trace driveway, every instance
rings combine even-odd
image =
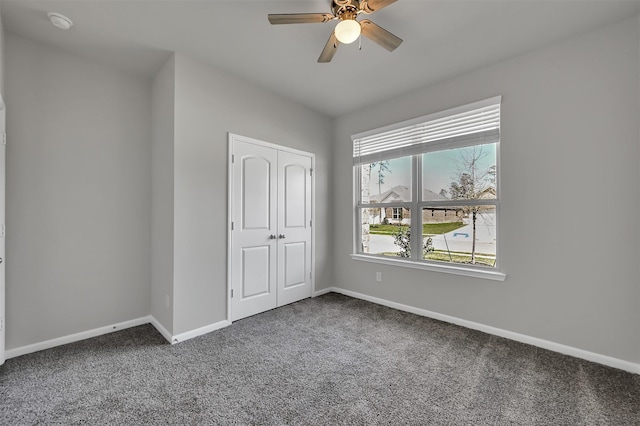
[[[453,231],[445,234],[436,235],[432,237],[432,243],[435,249],[440,250],[446,250],[471,253],[473,229],[472,224],[469,223],[464,226]],[[476,253],[483,253],[495,255],[496,253],[495,213],[484,213],[477,216],[476,225]],[[468,222],[472,222],[469,218]]]

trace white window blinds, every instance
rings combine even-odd
[[[362,164],[380,160],[424,153],[431,151],[498,142],[500,137],[500,107],[501,97],[499,96],[456,108],[398,123],[352,136],[354,164]]]

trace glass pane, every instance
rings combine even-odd
[[[422,201],[435,201],[445,199],[496,199],[496,180],[497,166],[496,143],[446,150],[423,154],[422,166],[423,170],[423,188]]]
[[[407,202],[412,200],[411,193],[412,159],[410,156],[395,159],[379,161],[361,165],[362,181],[361,185],[362,191],[362,204],[377,203],[388,203]]]
[[[387,207],[382,209],[376,208],[361,208],[362,226],[362,253],[375,254],[396,257],[410,257],[410,234],[411,210],[407,208],[397,207]],[[380,221],[381,210],[385,218],[385,220]],[[397,217],[393,220],[394,211]]]
[[[482,206],[446,207],[428,207],[422,209],[423,231],[423,243],[427,247],[422,259],[461,264],[474,264],[495,267],[496,259],[496,213],[494,205],[484,205]]]

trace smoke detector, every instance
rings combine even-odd
[[[67,17],[59,13],[53,12],[49,12],[47,15],[54,26],[60,29],[67,30],[73,26],[73,22]]]

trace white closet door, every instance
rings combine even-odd
[[[311,224],[312,213],[311,190],[311,157],[289,152],[279,151],[278,158],[278,282],[277,305],[282,306],[311,296],[311,245],[312,239]]]
[[[232,301],[232,321],[277,307],[276,275],[277,271],[277,205],[275,201],[277,196],[277,151],[273,149],[235,140],[233,147],[234,160],[232,166],[232,201],[233,223],[231,251]]]
[[[230,241],[231,320],[233,321],[309,297],[312,292],[312,155],[290,151],[278,146],[238,136],[230,135],[231,164],[230,177],[230,195],[232,227]]]

